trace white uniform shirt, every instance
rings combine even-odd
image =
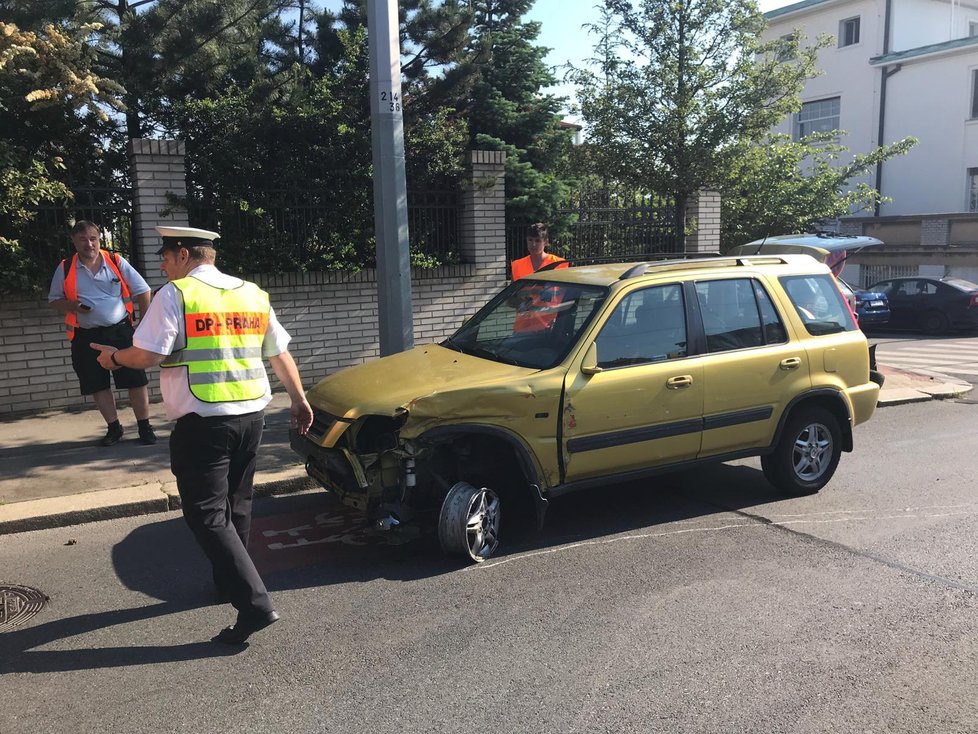
[[[141,319],[133,338],[134,346],[157,354],[170,355],[176,344],[186,344],[184,311],[182,297],[173,283],[168,283],[157,292],[145,316]],[[263,409],[271,401],[271,391],[266,373],[264,396],[255,400],[212,403],[200,401],[190,391],[187,366],[160,368],[160,384],[168,419],[174,420],[191,412],[202,416],[241,415]],[[278,321],[272,309],[269,315],[269,325],[263,341],[262,352],[265,357],[275,356],[286,351],[291,338]],[[221,273],[214,265],[206,264],[197,267],[188,274],[211,286],[228,289],[239,287],[243,280]]]
[[[128,316],[122,297],[121,284],[113,271],[107,263],[108,253],[100,251],[101,267],[94,275],[79,259],[75,266],[77,270],[76,281],[78,300],[91,307],[91,311],[76,311],[78,326],[82,328],[92,328],[117,324]],[[150,291],[150,287],[142,277],[125,259],[120,256],[118,265],[121,274],[130,288],[130,295],[134,297]],[[48,297],[49,302],[67,298],[64,290],[65,280],[63,265],[59,264],[53,275]]]

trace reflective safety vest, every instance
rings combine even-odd
[[[160,365],[165,368],[186,367],[190,391],[199,400],[210,403],[258,400],[266,393],[268,382],[262,355],[262,346],[269,324],[270,306],[268,294],[252,283],[244,282],[237,288],[223,289],[209,285],[192,276],[172,281],[182,295],[186,340],[182,348],[171,353]]]
[[[121,297],[125,306],[131,323],[134,317],[134,308],[129,286],[123,277],[119,265],[120,257],[117,253],[101,250],[104,261],[119,281],[121,289]],[[78,300],[77,283],[78,255],[74,254],[70,262],[66,259],[61,262],[64,273],[64,292],[66,300]],[[77,315],[69,310],[66,314],[66,325],[67,337],[69,341],[73,340],[75,330],[78,325]]]
[[[512,273],[512,280],[518,280],[534,273],[534,270],[531,257],[528,255],[523,258],[512,261],[511,265]],[[569,267],[564,259],[558,256],[549,253],[545,253],[540,268],[545,267],[554,263],[564,263],[553,269],[559,269]]]

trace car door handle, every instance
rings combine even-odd
[[[668,389],[679,389],[688,387],[693,384],[693,379],[691,375],[680,375],[668,379],[666,385]]]
[[[790,358],[786,358],[781,361],[779,365],[780,369],[788,371],[789,370],[797,369],[801,364],[801,359],[797,357],[792,357]]]

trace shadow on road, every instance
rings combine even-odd
[[[105,628],[193,610],[214,603],[210,570],[181,517],[139,526],[112,549],[112,564],[124,587],[160,600],[158,604],[70,617],[0,634],[0,672],[48,672],[142,665],[235,654],[241,650],[204,642],[175,645],[106,647],[73,651],[37,650],[46,644]],[[365,529],[358,516],[338,503],[331,495],[319,492],[257,500],[250,550],[270,591],[323,587],[353,581],[365,581],[380,578],[406,582],[460,571],[468,566],[461,560],[443,556],[432,534],[379,534]],[[498,559],[655,527],[782,499],[753,466],[719,465],[662,476],[656,479],[598,488],[552,501],[544,531],[505,539]]]

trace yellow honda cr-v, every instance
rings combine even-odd
[[[867,345],[827,267],[803,254],[597,265],[542,272],[510,284],[447,340],[346,369],[321,381],[307,394],[316,418],[308,437],[293,435],[292,446],[302,457],[311,476],[382,528],[432,518],[444,549],[482,562],[498,548],[501,528],[523,518],[541,523],[549,500],[567,492],[711,461],[760,455],[765,477],[783,492],[794,495],[818,492],[833,476],[842,452],[853,449],[852,427],[872,417],[880,388],[871,375]]]

